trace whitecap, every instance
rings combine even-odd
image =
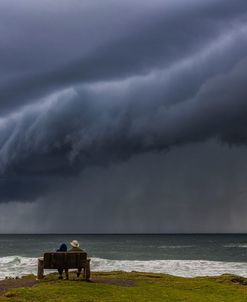
[[[228,244],[223,246],[226,248],[247,248],[247,244]]]
[[[247,277],[247,263],[229,262],[198,260],[150,260],[146,261],[138,260],[115,260],[99,258],[91,258],[91,267],[92,271],[106,272],[115,271],[124,271],[129,272],[133,271],[146,272],[161,273],[185,277],[208,276],[213,276],[220,275],[225,273],[234,274]],[[37,274],[37,258],[23,257],[17,256],[0,257],[0,279],[4,279],[6,277],[12,277],[21,276],[29,274]],[[47,273],[51,273],[51,269],[44,272]]]
[[[195,246],[192,245],[161,245],[163,246],[159,246],[158,248],[163,249],[176,249],[191,248]]]
[[[136,260],[132,261],[128,260],[113,260],[97,258],[92,258],[92,271],[117,271],[119,270],[128,272],[132,271],[147,272],[162,273],[184,277],[209,276],[214,276],[224,274],[226,273],[239,275],[242,276],[247,277],[247,263],[229,262],[214,261],[198,260],[156,260],[144,261]]]

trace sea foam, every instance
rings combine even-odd
[[[6,277],[12,277],[21,276],[29,274],[36,273],[37,269],[37,258],[24,257],[18,256],[7,256],[5,257],[0,257],[0,279],[4,279]]]
[[[91,263],[91,267],[92,271],[99,271],[103,272],[116,271],[124,271],[128,272],[132,271],[147,272],[162,273],[184,277],[207,276],[213,276],[220,275],[225,273],[234,274],[247,277],[247,263],[211,261],[199,260],[152,260],[148,261],[132,260],[114,260],[98,258],[92,258]],[[37,274],[37,258],[24,257],[18,256],[0,257],[0,279],[4,279],[6,277],[12,277],[21,276],[29,274]],[[45,273],[51,272],[49,269]]]
[[[121,260],[111,260],[96,258],[94,258],[92,262],[92,270],[99,271],[111,271],[115,270],[128,271],[150,272],[161,273],[185,277],[208,276],[213,276],[220,275],[225,273],[234,274],[242,276],[247,277],[247,263],[229,262],[212,261],[198,260],[157,260],[143,261],[135,260],[137,261]]]

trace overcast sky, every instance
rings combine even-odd
[[[110,232],[247,232],[247,21],[247,0],[138,0],[42,0],[0,0],[0,232],[70,232],[87,233]]]

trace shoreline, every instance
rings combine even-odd
[[[218,276],[224,274],[229,274],[238,275],[247,278],[247,262],[230,262],[220,261],[198,260],[116,260],[91,257],[91,272],[105,272],[120,271],[129,272],[133,271],[151,273],[166,274],[175,276],[188,278],[210,276]],[[17,275],[20,279],[23,276],[37,273],[37,257],[7,256],[0,258],[0,280],[4,280],[6,276],[14,279]],[[51,272],[50,270],[45,273]]]

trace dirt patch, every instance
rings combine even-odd
[[[9,290],[13,288],[27,287],[31,287],[38,283],[39,283],[39,281],[26,279],[7,279],[5,280],[1,280],[0,283],[0,295],[4,294]],[[119,286],[131,287],[135,286],[135,282],[131,280],[125,279],[120,279],[106,278],[96,277],[90,279],[90,282],[107,284]]]
[[[132,287],[135,286],[135,282],[133,280],[123,279],[104,278],[98,277],[94,277],[96,278],[91,278],[90,281],[94,283],[101,283],[113,285],[120,286]]]
[[[37,283],[39,281],[34,280],[20,279],[7,279],[5,280],[1,280],[0,283],[0,295],[1,295],[6,291],[12,288],[27,287],[31,287]]]
[[[236,283],[242,285],[247,285],[247,279],[242,277],[236,276],[235,278],[234,276],[231,280],[231,282]]]

